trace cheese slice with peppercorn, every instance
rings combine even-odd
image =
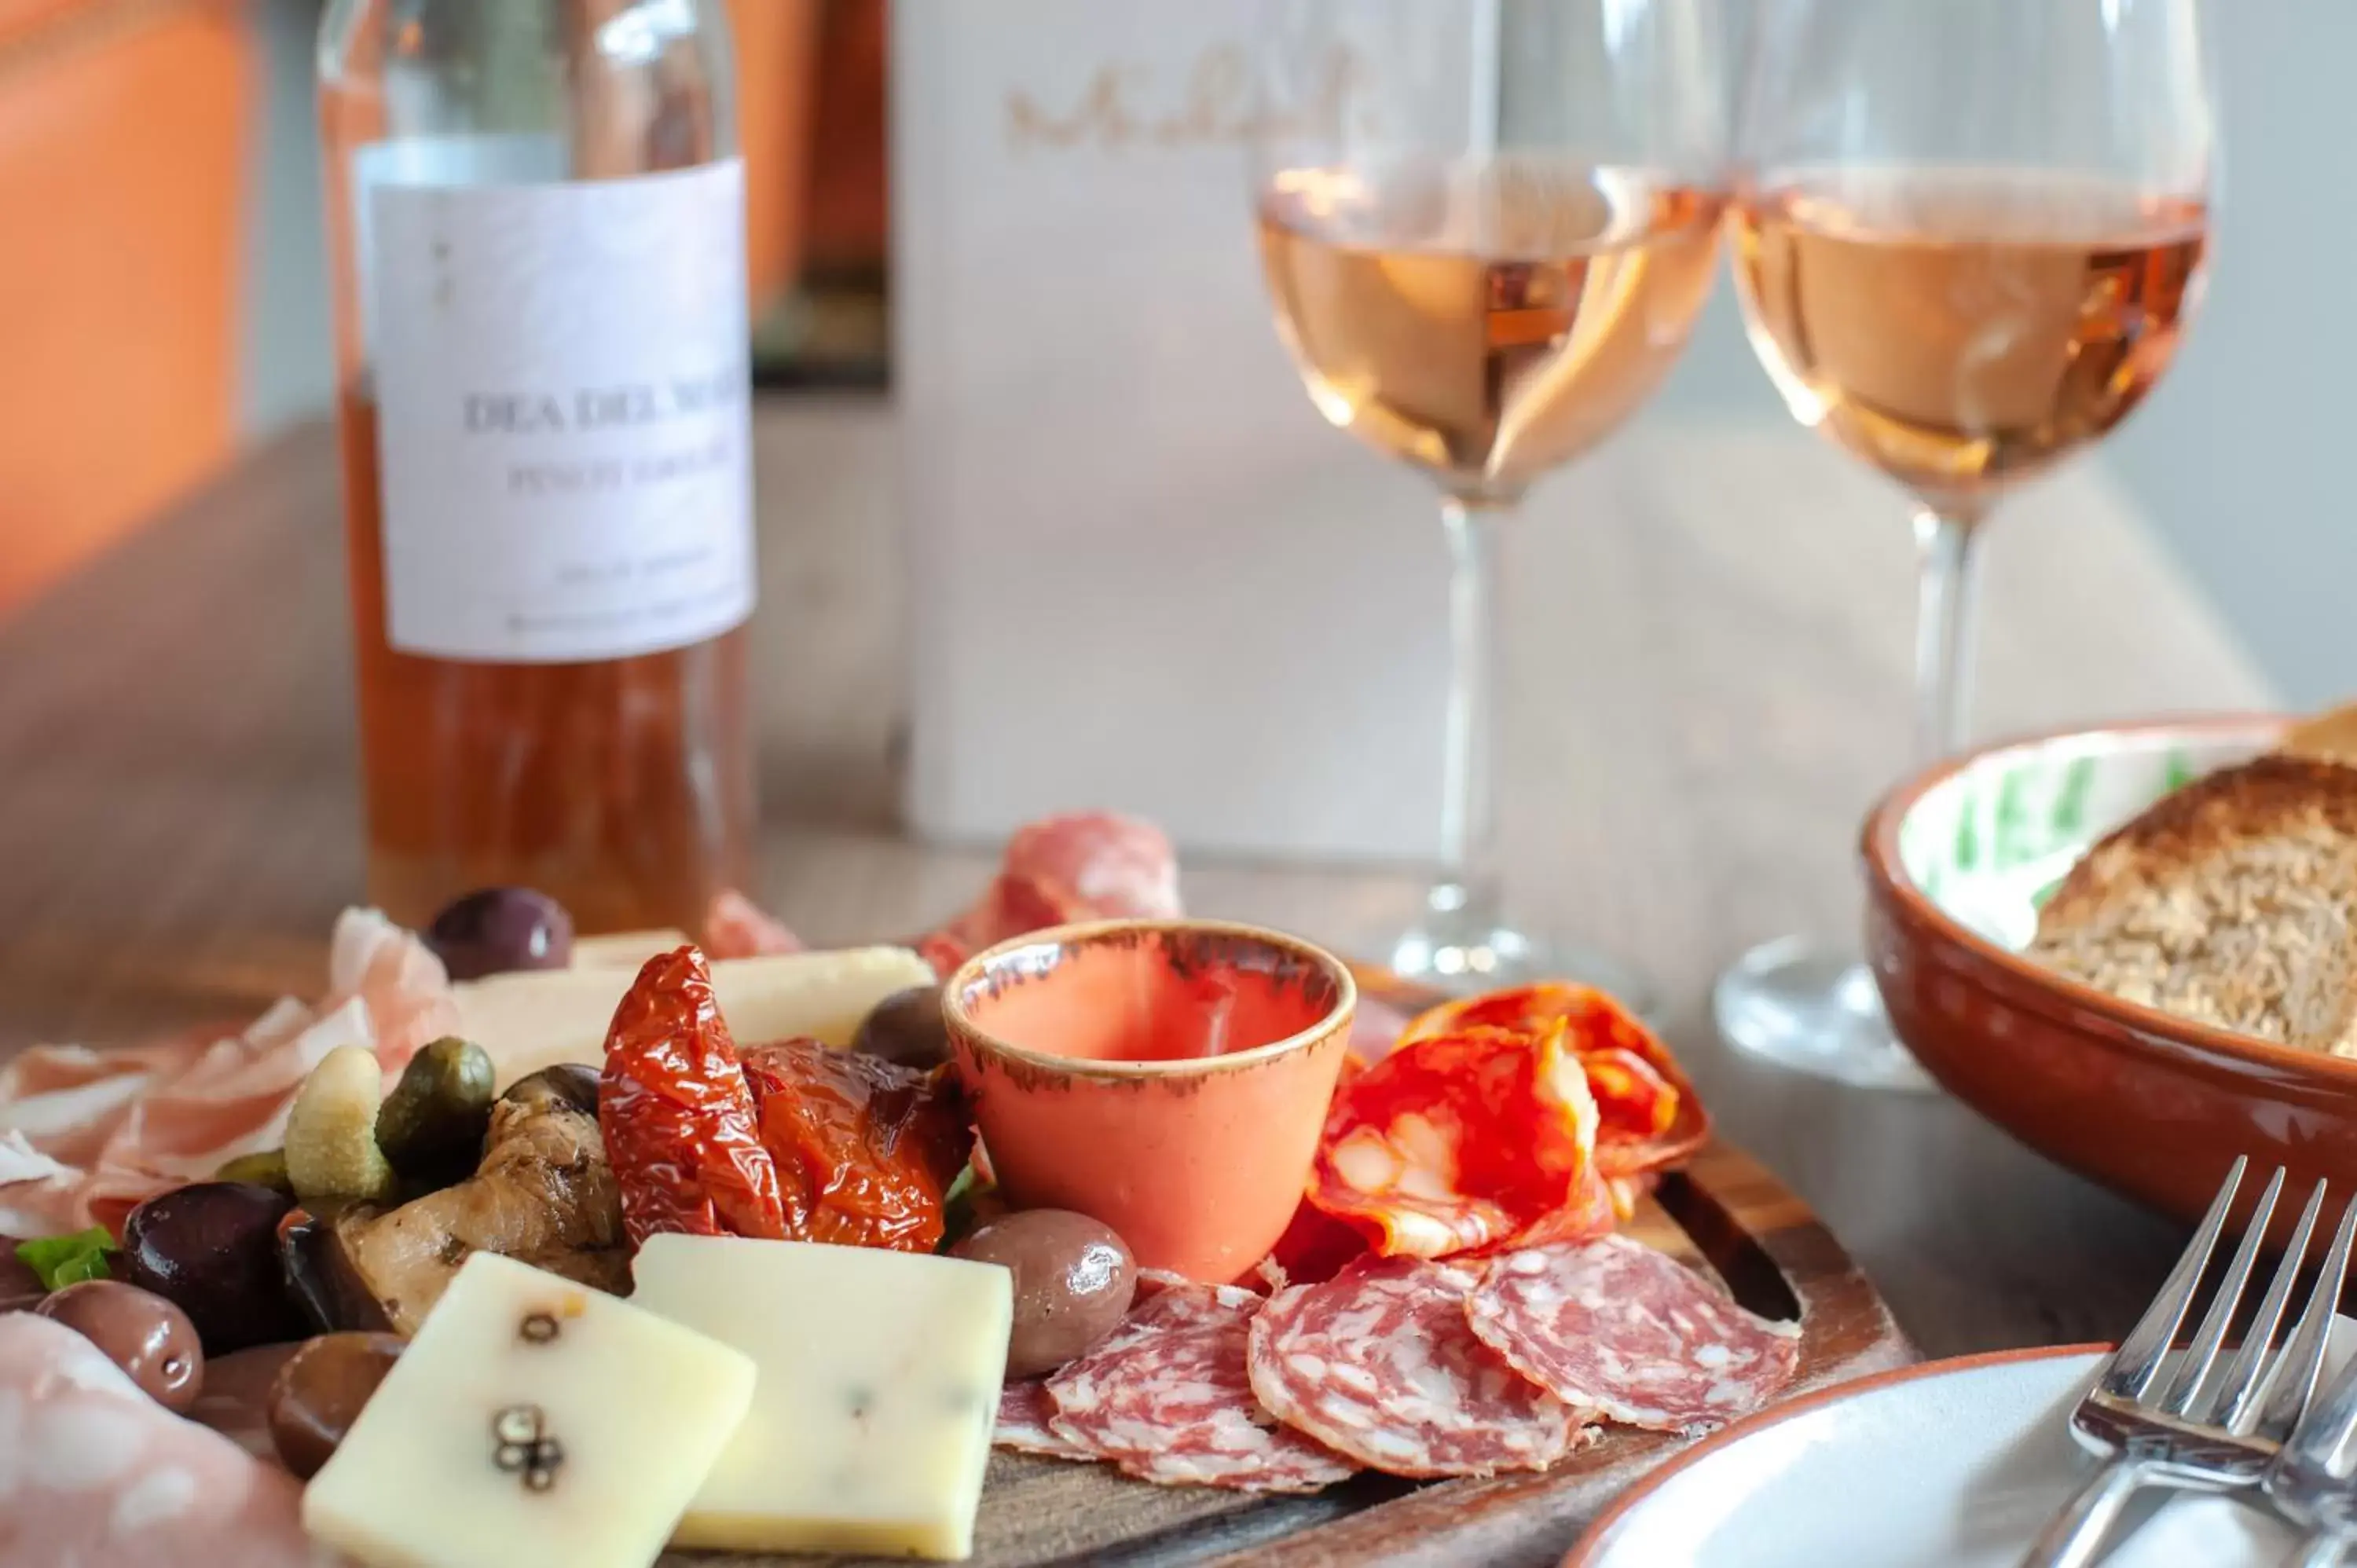
[[[816,1550],[961,1559],[969,1555],[1012,1328],[1011,1273],[1003,1267],[934,1255],[800,1242],[659,1234],[649,1238],[635,1259],[635,1302],[749,1354],[761,1369],[754,1408],[688,1508],[673,1538],[675,1545],[758,1551]]]
[[[877,947],[716,961],[710,965],[716,1003],[737,1044],[749,1045],[796,1037],[813,1037],[839,1049],[847,1046],[860,1020],[881,1000],[899,990],[935,983],[932,970],[916,953],[902,947]],[[483,1047],[495,1064],[500,1089],[540,1069],[567,1063],[599,1064],[614,1011],[636,978],[637,965],[602,966],[498,974],[451,987],[460,1020],[456,1033]]]
[[[658,1558],[673,1526],[742,1422],[754,1396],[757,1370],[749,1357],[666,1317],[502,1256],[474,1253],[302,1496],[302,1524],[316,1539],[378,1568],[642,1568]]]

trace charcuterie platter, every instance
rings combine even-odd
[[[1889,1315],[1835,1244],[1768,1175],[1721,1144],[1674,1057],[1609,995],[1564,984],[1441,999],[1275,931],[1181,915],[1168,843],[1144,823],[1076,816],[1025,829],[978,904],[921,938],[817,953],[744,898],[717,897],[700,930],[576,939],[564,909],[522,888],[470,894],[417,933],[361,910],[338,924],[325,1001],[281,1004],[243,1031],[110,1053],[46,1047],[0,1069],[1,1283],[0,1391],[22,1402],[28,1444],[64,1445],[16,1511],[39,1531],[4,1549],[83,1552],[100,1568],[167,1540],[196,1562],[603,1565],[802,1561],[825,1549],[1003,1563],[1245,1560],[1544,1561],[1616,1489],[1679,1444],[1782,1396],[1906,1359]],[[78,1468],[71,1445],[95,1423],[121,1439]],[[120,1485],[108,1519],[62,1495]]]
[[[1685,1446],[1687,1440],[1668,1434],[1609,1427],[1602,1440],[1541,1473],[1420,1483],[1366,1474],[1314,1496],[1273,1498],[1201,1488],[1158,1488],[1108,1470],[1000,1451],[993,1457],[976,1530],[974,1563],[1004,1566],[1096,1562],[1125,1564],[1337,1565],[1399,1562],[1475,1564],[1550,1563],[1626,1486]],[[1762,1316],[1796,1317],[1802,1327],[1792,1391],[1825,1386],[1915,1359],[1870,1283],[1803,1203],[1746,1155],[1716,1143],[1663,1184],[1622,1232],[1725,1280],[1739,1302]],[[692,1568],[707,1558],[673,1552],[665,1568]],[[746,1568],[805,1558],[737,1558]]]

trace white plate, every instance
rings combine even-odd
[[[1725,1430],[1632,1487],[1568,1554],[1566,1568],[2011,1568],[2093,1466],[2066,1434],[2066,1415],[2099,1366],[2102,1353],[2083,1347],[2001,1353],[1934,1362],[1855,1381],[1780,1405]],[[2289,1531],[2256,1509],[2220,1498],[2170,1501],[2105,1559],[2106,1568],[2274,1568],[2295,1541]]]

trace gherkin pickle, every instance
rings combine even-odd
[[[452,1183],[472,1174],[481,1154],[495,1096],[495,1067],[486,1052],[474,1043],[448,1036],[425,1046],[411,1059],[395,1087],[381,1106],[375,1121],[376,1142],[397,1171],[412,1181]]]

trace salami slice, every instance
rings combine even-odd
[[[1006,845],[1000,873],[974,905],[946,925],[909,943],[945,978],[972,953],[1012,937],[1060,923],[1122,916],[1172,917],[1181,913],[1176,857],[1168,838],[1154,824],[1105,812],[1079,812],[1036,821],[1017,830]]]
[[[1054,1431],[1050,1423],[1055,1408],[1039,1380],[1029,1380],[1007,1383],[1003,1387],[993,1438],[994,1445],[1028,1454],[1092,1462],[1097,1455]]]
[[[1380,1470],[1405,1477],[1481,1476],[1510,1469],[1544,1469],[1572,1451],[1583,1416],[1531,1382],[1474,1337],[1467,1326],[1465,1302],[1480,1275],[1464,1265],[1403,1258],[1356,1261],[1326,1283],[1289,1288],[1275,1296],[1252,1324],[1249,1368],[1253,1391],[1277,1417],[1337,1451]]]
[[[1491,1259],[1464,1309],[1473,1333],[1553,1395],[1629,1425],[1692,1434],[1711,1429],[1759,1408],[1792,1378],[1797,1360],[1799,1326],[1766,1321],[1746,1311],[1714,1284],[1663,1253],[1625,1237],[1608,1236],[1594,1240],[1523,1249]]]
[[[1255,1400],[1244,1369],[1248,1326],[1263,1298],[1233,1286],[1166,1285],[1134,1307],[1129,1318],[1100,1345],[1049,1379],[1044,1389],[1056,1408],[1049,1426],[1056,1435],[1093,1456],[1112,1461],[1130,1476],[1164,1485],[1211,1485],[1254,1491],[1310,1492],[1348,1477],[1355,1467],[1275,1420]]]

